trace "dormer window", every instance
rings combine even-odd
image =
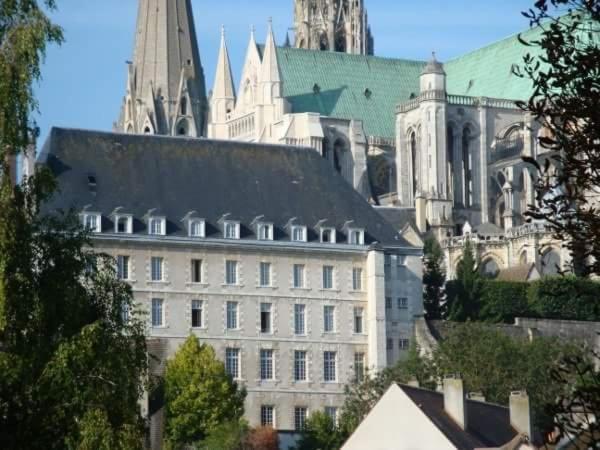
[[[336,242],[336,232],[335,228],[324,227],[320,229],[320,239],[322,243],[326,243],[335,244]]]
[[[120,234],[131,234],[133,231],[133,217],[129,215],[116,215],[114,219],[115,227],[115,233]]]
[[[205,221],[199,219],[189,220],[189,236],[192,237],[204,238],[205,236]]]
[[[348,243],[351,245],[364,245],[364,230],[360,229],[349,229],[348,238]]]
[[[240,224],[237,222],[225,221],[224,224],[224,238],[227,239],[240,239]]]
[[[101,215],[97,213],[84,213],[82,216],[83,221],[83,225],[85,229],[92,232],[99,233],[102,231],[101,226]]]
[[[150,235],[166,235],[166,219],[161,217],[150,217],[148,223],[148,229]]]
[[[257,226],[257,234],[258,240],[265,241],[270,241],[274,239],[273,226],[273,224],[261,223],[260,222]]]
[[[307,238],[306,227],[304,226],[295,225],[291,227],[291,237],[293,242],[307,242]]]

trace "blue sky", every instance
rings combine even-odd
[[[37,89],[40,106],[40,114],[37,120],[42,134],[39,145],[43,142],[50,128],[56,126],[110,130],[117,117],[125,87],[126,71],[125,61],[131,58],[137,9],[137,0],[58,0],[59,10],[52,15],[54,21],[64,28],[66,41],[62,46],[49,48],[42,80]],[[419,59],[426,59],[434,50],[440,60],[444,61],[518,32],[528,27],[528,22],[520,13],[532,6],[534,0],[418,0],[365,0],[375,41],[375,52],[379,56]],[[246,50],[251,25],[255,25],[258,41],[264,40],[268,18],[272,16],[277,42],[283,43],[286,31],[293,23],[293,0],[263,0],[252,2],[248,0],[192,0],[201,55],[209,89],[212,85],[219,43],[221,25],[225,25],[234,74],[237,80]]]

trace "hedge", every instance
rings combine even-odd
[[[529,283],[511,282],[484,280],[482,284],[480,299],[475,311],[471,311],[470,320],[484,321],[494,323],[513,323],[515,317],[527,317],[547,319],[589,321],[600,321],[600,283],[591,280],[570,276],[558,277],[545,278]],[[449,281],[446,288],[449,303],[453,302],[453,293],[456,289],[456,281]]]

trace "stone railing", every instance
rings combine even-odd
[[[243,136],[252,135],[255,131],[255,113],[250,113],[246,115],[233,120],[228,123],[228,128],[229,138],[235,138]]]
[[[512,228],[508,230],[507,235],[508,238],[515,238],[528,236],[534,234],[546,234],[550,232],[546,225],[542,223],[532,223]]]
[[[395,139],[391,138],[387,138],[375,136],[369,136],[368,139],[368,144],[371,146],[375,146],[382,147],[386,146],[391,147],[395,147]]]
[[[516,103],[512,100],[483,97],[477,97],[457,95],[446,95],[445,91],[437,90],[425,92],[414,98],[397,105],[396,109],[396,113],[405,113],[419,107],[420,103],[427,101],[446,101],[452,105],[472,107],[477,107],[481,106],[485,107],[505,109],[518,109]]]

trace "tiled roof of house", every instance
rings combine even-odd
[[[123,134],[53,128],[39,158],[53,170],[61,190],[46,207],[47,211],[76,209],[81,212],[86,206],[88,211],[102,214],[103,230],[114,230],[114,224],[103,225],[117,208],[134,217],[134,234],[148,234],[145,218],[150,210],[158,210],[166,219],[167,236],[188,236],[182,219],[192,211],[206,220],[207,237],[219,237],[219,220],[227,214],[233,219],[241,222],[241,239],[257,240],[251,225],[260,215],[274,225],[275,240],[290,240],[285,226],[295,217],[296,223],[307,227],[309,241],[320,241],[315,228],[321,219],[337,229],[338,242],[344,244],[345,227],[365,229],[365,244],[379,243],[391,247],[413,247],[316,152],[308,148],[210,140]],[[94,180],[90,189],[90,176]]]
[[[529,281],[532,274],[532,272],[536,271],[536,267],[534,263],[529,264],[519,265],[515,266],[506,268],[499,271],[495,281],[523,282]],[[539,278],[539,273],[538,273],[536,278]]]

